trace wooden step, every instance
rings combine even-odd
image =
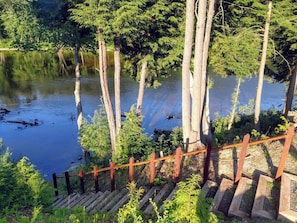
[[[113,213],[117,212],[119,208],[121,208],[124,204],[128,202],[129,198],[129,194],[128,192],[121,198],[122,199],[118,201],[112,208],[109,212],[109,213]]]
[[[251,217],[253,218],[257,217],[271,219],[276,219],[277,216],[278,202],[280,187],[279,182],[275,181],[270,177],[262,175],[261,174],[258,181],[257,188],[255,198],[252,210]]]
[[[297,220],[297,176],[290,174],[287,173],[283,173],[281,177],[280,199],[279,203],[279,207],[278,220],[283,221],[296,222]]]
[[[120,199],[121,201],[121,199],[124,195],[128,193],[128,190],[125,188],[124,188],[112,198],[100,211],[101,213],[108,212]]]
[[[140,209],[142,210],[145,206],[148,201],[149,201],[149,198],[151,198],[157,193],[158,187],[152,187],[142,198],[140,201],[139,208]]]
[[[228,213],[229,216],[237,216],[244,219],[245,218],[249,218],[250,216],[253,204],[256,191],[256,185],[254,181],[248,178],[244,177],[242,177],[239,182],[235,191]]]
[[[203,193],[206,198],[214,198],[215,195],[218,189],[218,184],[216,182],[209,180],[207,180],[201,189],[202,189]]]
[[[224,178],[223,178],[214,197],[212,206],[210,210],[213,212],[221,212],[225,214],[227,214],[235,189],[234,181]]]
[[[101,210],[113,197],[117,195],[118,191],[116,190],[114,191],[109,193],[107,196],[103,197],[104,198],[99,201],[101,202],[96,201],[96,204],[93,204],[94,208],[93,207],[90,211],[90,213],[93,213],[97,211],[101,211]]]
[[[89,201],[88,202],[84,204],[84,206],[87,212],[89,212],[93,209],[96,208],[97,203],[98,204],[110,194],[112,193],[110,191],[106,191],[102,194],[97,195],[99,196],[94,196],[94,198]]]
[[[56,206],[53,206],[53,209],[60,208],[65,208],[69,206],[69,204],[79,196],[79,194],[75,193],[72,194],[68,196],[67,196],[59,202],[54,205]]]
[[[153,201],[156,205],[160,204],[166,194],[170,193],[170,186],[171,188],[170,184],[165,184],[163,187],[154,198]],[[144,209],[144,214],[152,214],[153,212],[153,207],[151,203],[146,207],[145,211]]]
[[[175,194],[175,193],[178,189],[178,185],[176,185],[172,190],[166,199],[163,200],[172,200]],[[159,213],[162,213],[163,211],[163,209],[164,203],[163,203],[158,210]]]

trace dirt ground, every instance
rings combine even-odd
[[[284,140],[278,140],[253,146],[248,147],[244,163],[242,176],[245,176],[257,180],[260,174],[261,174],[275,178],[283,150]],[[210,179],[219,182],[221,178],[225,177],[234,180],[238,166],[241,149],[241,146],[236,148],[228,149],[217,152],[211,153],[211,160],[208,177]],[[195,155],[183,160],[180,181],[188,178],[191,174],[196,173],[203,176],[204,155]],[[297,175],[297,134],[296,131],[292,140],[284,171],[291,174]],[[173,174],[174,170],[174,160],[168,160],[160,166],[156,177],[166,179],[167,181],[174,178]]]
[[[276,174],[280,161],[283,152],[284,140],[279,140],[254,146],[248,146],[247,152],[244,163],[243,170],[243,175],[248,177],[257,179],[260,173],[274,178]],[[239,148],[232,149],[221,151],[214,155],[212,159],[212,165],[210,170],[211,172],[209,176],[212,179],[217,179],[224,176],[234,180],[236,173],[241,149]],[[285,172],[297,175],[297,135],[296,132],[292,140],[288,156],[286,160],[284,171]]]

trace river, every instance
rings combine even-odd
[[[80,146],[77,141],[76,111],[73,92],[75,79],[70,76],[56,76],[50,79],[42,80],[19,81],[18,85],[4,86],[0,91],[0,108],[5,108],[11,111],[0,122],[0,136],[5,146],[10,148],[15,159],[25,155],[37,167],[46,178],[50,177],[53,172],[59,173],[64,171],[72,165],[78,163],[82,155]],[[171,129],[177,126],[181,126],[181,73],[175,72],[168,78],[159,80],[162,85],[156,89],[149,88],[145,90],[143,109],[144,120],[142,125],[147,133],[151,134],[154,128],[163,129]],[[229,113],[232,105],[231,99],[236,83],[235,77],[223,78],[213,75],[213,87],[210,91],[210,108],[211,118],[214,118],[216,113],[220,115],[225,115]],[[82,76],[81,87],[81,97],[84,116],[89,117],[100,105],[100,91],[99,76]],[[271,83],[264,81],[261,109],[267,109],[271,108],[282,109],[285,97],[285,84]],[[127,112],[132,104],[136,103],[138,88],[138,83],[127,77],[122,77],[121,86],[122,113]],[[246,105],[250,99],[255,98],[257,82],[257,78],[254,77],[246,80],[241,86],[241,91],[239,100],[241,105]],[[21,121],[34,122],[36,118],[41,125],[26,127],[22,125],[8,122],[9,121]],[[110,94],[113,100],[113,78],[109,77]],[[174,119],[167,120],[166,115],[175,115]]]

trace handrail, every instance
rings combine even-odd
[[[163,157],[156,158],[156,154],[152,153],[149,160],[135,162],[133,157],[130,158],[129,163],[125,164],[117,165],[113,162],[109,162],[111,166],[99,169],[95,165],[92,171],[84,172],[82,170],[77,174],[71,175],[67,172],[65,172],[65,176],[56,176],[56,174],[53,174],[53,180],[55,191],[55,195],[58,196],[57,178],[65,178],[66,180],[67,191],[69,195],[71,192],[69,180],[69,177],[80,177],[81,187],[81,192],[84,193],[83,180],[84,176],[94,174],[95,188],[96,192],[99,192],[98,174],[106,171],[110,171],[111,189],[112,191],[115,187],[115,172],[116,170],[128,167],[129,169],[129,181],[133,181],[134,177],[134,167],[143,165],[150,164],[150,185],[153,186],[155,175],[155,163],[166,160],[171,159],[175,159],[174,165],[174,182],[177,183],[180,173],[180,162],[183,156],[184,157],[205,153],[206,153],[210,156],[211,153],[220,151],[232,148],[241,147],[245,147],[244,149],[246,150],[247,147],[260,144],[283,139],[286,139],[283,153],[281,159],[276,177],[276,179],[280,177],[283,171],[285,162],[295,129],[293,125],[289,127],[287,134],[282,135],[259,140],[251,142],[249,142],[249,138],[244,138],[243,142],[212,148],[208,145],[209,148],[202,148],[198,150],[189,152],[183,153],[181,147],[177,149],[174,155],[170,155]],[[243,150],[239,160],[239,163],[236,176],[236,182],[241,178],[241,174],[245,155],[245,151]],[[208,167],[204,174],[204,179],[208,174],[208,169],[209,161],[210,157],[207,157],[204,168]]]

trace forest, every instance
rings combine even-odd
[[[88,161],[90,152],[100,161],[110,159],[123,163],[132,155],[139,159],[154,149],[150,139],[141,130],[142,102],[146,86],[158,86],[157,77],[168,76],[171,70],[181,70],[182,80],[182,130],[175,130],[165,136],[171,146],[183,146],[186,151],[198,150],[211,141],[219,145],[233,140],[239,135],[243,135],[247,132],[253,132],[254,137],[262,137],[270,130],[272,135],[286,130],[280,127],[288,125],[287,117],[289,112],[294,109],[294,94],[296,85],[297,67],[297,3],[293,0],[236,0],[232,1],[218,0],[132,0],[16,0],[12,1],[0,0],[0,50],[39,51],[53,51],[62,59],[64,49],[73,51],[73,57],[75,84],[75,100],[77,112],[77,128],[80,133],[79,140]],[[81,66],[80,52],[91,52],[98,56],[98,66],[95,70],[99,75],[104,109],[96,112],[91,122],[85,121],[82,110],[80,94]],[[210,72],[226,77],[234,74],[238,83],[233,95],[233,105],[229,116],[213,121],[209,120],[209,104],[208,91],[211,86]],[[277,82],[285,82],[287,87],[286,102],[282,111],[261,114],[261,97],[264,78]],[[125,115],[126,119],[122,121],[120,80],[123,73],[127,74],[140,83],[136,105]],[[250,105],[252,113],[246,114],[237,108],[241,82],[252,76],[258,76],[258,85],[256,90],[256,98]],[[107,81],[106,50],[113,51],[114,56],[115,104],[111,103]],[[10,166],[8,154],[1,156],[1,164]],[[269,118],[277,113],[277,123],[271,124]],[[24,159],[20,165],[30,168]],[[7,173],[1,167],[0,176]],[[0,180],[0,188],[6,187]],[[11,201],[18,196],[12,196]],[[97,137],[103,139],[98,142]],[[30,206],[37,205],[30,202]]]

